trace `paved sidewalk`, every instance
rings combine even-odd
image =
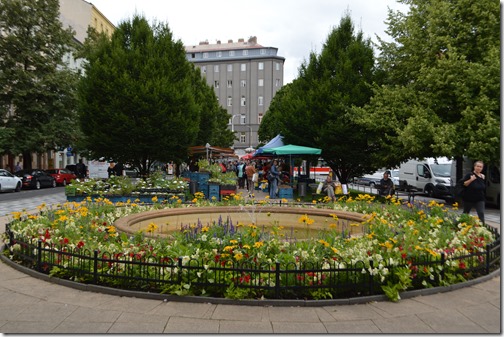
[[[155,299],[145,299],[102,294],[79,290],[37,279],[21,272],[0,261],[0,333],[89,333],[93,334],[110,333],[264,333],[304,334],[325,333],[347,334],[358,333],[462,333],[467,334],[502,333],[500,275],[458,290],[403,299],[397,303],[384,301],[361,304],[314,307],[272,307],[219,304],[174,302]],[[7,217],[0,217],[0,231],[3,231]]]

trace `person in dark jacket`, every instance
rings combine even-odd
[[[484,223],[484,213],[485,205],[486,187],[485,176],[482,172],[484,165],[482,161],[476,161],[473,167],[473,171],[467,174],[463,178],[465,189],[462,197],[463,203],[463,213],[469,214],[472,208],[475,208],[478,216],[481,222]]]

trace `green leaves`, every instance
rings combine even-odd
[[[58,0],[22,1],[5,0],[0,3],[0,30],[7,33],[0,41],[0,86],[5,89],[0,95],[0,107],[1,125],[13,136],[5,139],[1,147],[2,153],[16,154],[34,152],[42,152],[71,144],[78,135],[75,116],[76,99],[75,92],[77,74],[67,68],[62,58],[65,54],[75,49],[72,30],[68,29],[64,30],[59,19],[59,4]],[[31,165],[30,160],[24,165]]]
[[[299,78],[283,88],[276,94],[258,131],[262,139],[272,138],[280,132],[287,143],[312,147],[321,148],[323,157],[339,177],[344,184],[350,177],[373,171],[376,167],[369,160],[369,153],[373,151],[375,142],[369,140],[370,130],[367,125],[358,124],[354,118],[353,107],[361,107],[368,102],[372,94],[371,85],[373,81],[374,58],[370,40],[364,40],[361,32],[355,34],[352,21],[348,15],[341,19],[340,26],[331,31],[320,54],[311,53],[309,60],[300,67]]]
[[[198,142],[205,143],[210,141],[214,145],[228,145],[232,138],[228,132],[220,132],[227,127],[227,114],[219,106],[212,89],[206,85],[201,76],[186,59],[184,47],[180,41],[175,41],[167,24],[155,23],[150,27],[145,17],[134,16],[132,20],[123,22],[118,26],[110,41],[91,33],[92,39],[88,40],[84,49],[89,62],[86,68],[86,74],[81,83],[79,93],[81,104],[79,111],[81,125],[85,135],[84,146],[91,151],[92,157],[102,157],[111,158],[124,163],[130,163],[140,168],[143,173],[148,172],[149,165],[156,160],[180,162],[186,159],[188,148]]]
[[[499,110],[500,94],[497,89],[500,76],[496,66],[501,64],[496,52],[500,42],[499,4],[488,0],[475,3],[467,0],[455,1],[409,1],[410,11],[406,14],[390,12],[388,32],[394,40],[392,43],[381,41],[379,63],[379,71],[384,74],[385,86],[375,87],[374,98],[366,108],[362,118],[363,123],[381,125],[391,123],[398,131],[387,135],[395,147],[383,147],[384,153],[393,152],[395,158],[403,161],[409,158],[446,156],[451,157],[467,156],[490,162],[498,162],[499,155],[500,114]],[[389,115],[378,112],[392,105]]]

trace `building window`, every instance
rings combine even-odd
[[[279,87],[280,85],[280,79],[276,79],[275,84],[276,87]]]
[[[258,123],[259,125],[262,121],[263,115],[264,114],[260,113],[258,115]]]
[[[232,80],[227,80],[227,88],[232,88]]]
[[[205,59],[209,57],[209,56],[208,52],[204,52],[203,54],[203,58]]]
[[[263,62],[259,62],[258,65],[258,70],[263,70],[264,68],[264,63]]]
[[[196,55],[195,53],[191,53],[191,58],[194,59]]]
[[[240,117],[240,124],[244,125],[245,123],[246,125],[246,116],[243,114],[241,114]]]
[[[227,106],[232,106],[232,97],[230,96],[228,96],[227,101]]]
[[[248,54],[248,50],[243,50],[243,56],[247,56]]]
[[[207,69],[206,66],[202,66],[201,69],[202,73],[206,73]]]
[[[230,52],[229,50],[229,56],[231,56],[231,57],[235,55],[235,51],[231,50]]]
[[[263,105],[263,99],[264,101],[263,96],[258,96],[258,105],[261,106]]]
[[[242,87],[246,87],[246,80],[241,80],[240,85]]]
[[[240,132],[240,136],[239,139],[240,143],[246,143],[246,136],[245,132]]]
[[[280,63],[278,62],[276,62],[275,65],[276,70],[279,71],[280,69]]]
[[[217,54],[217,57],[222,57],[222,53],[223,52],[219,51],[215,54]]]
[[[246,106],[246,100],[245,96],[241,96],[241,106]]]
[[[265,55],[266,53],[266,49],[261,49],[260,52],[261,55]]]
[[[242,62],[241,67],[241,71],[246,71],[246,64],[243,64]]]
[[[228,72],[232,72],[232,64],[228,64],[227,66],[227,70]]]
[[[215,88],[219,88],[219,81],[214,81],[214,86]]]
[[[219,72],[219,65],[214,65],[214,72],[217,73]]]
[[[258,86],[261,87],[264,85],[264,80],[262,79],[258,79]]]

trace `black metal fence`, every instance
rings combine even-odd
[[[332,298],[347,298],[383,294],[381,276],[375,272],[386,268],[390,271],[386,280],[394,280],[400,268],[407,268],[411,271],[412,289],[425,288],[425,281],[430,286],[437,286],[455,283],[485,275],[500,267],[500,236],[496,229],[492,229],[497,240],[486,246],[485,252],[473,252],[469,254],[442,254],[440,259],[430,255],[407,258],[398,265],[391,266],[385,261],[370,261],[368,265],[363,261],[351,262],[340,260],[333,260],[319,263],[287,264],[278,263],[264,264],[243,263],[215,260],[203,261],[181,257],[175,258],[136,254],[125,255],[79,249],[70,249],[63,246],[43,244],[40,240],[37,244],[31,244],[22,237],[17,237],[10,231],[8,223],[6,230],[9,240],[8,247],[17,246],[10,252],[13,260],[46,274],[83,283],[99,285],[122,289],[163,293],[171,293],[228,297],[230,286],[243,297],[254,298],[260,297],[282,299],[310,299],[325,298],[329,292]]]

